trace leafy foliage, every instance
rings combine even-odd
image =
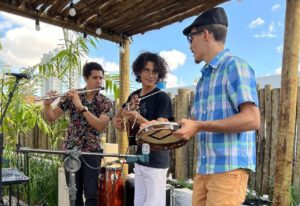
[[[57,145],[59,140],[63,140],[64,139],[65,131],[66,127],[67,129],[68,123],[68,119],[65,118],[65,117],[61,117],[63,118],[60,118],[55,122],[50,125],[50,133],[49,131],[48,136],[50,143],[50,149],[54,150],[57,149]]]
[[[300,201],[300,189],[298,185],[298,187],[294,185],[293,184],[290,188],[290,200],[291,206],[295,206],[299,205]]]
[[[81,61],[82,57],[86,57],[88,55],[89,49],[88,45],[91,45],[92,47],[96,47],[95,39],[90,37],[86,39],[81,36],[78,33],[75,38],[70,37],[67,30],[64,30],[64,40],[63,49],[57,52],[57,54],[52,57],[49,62],[44,63],[37,65],[37,67],[42,78],[46,79],[50,77],[56,77],[62,80],[67,78],[68,84],[69,89],[73,88],[72,81],[72,77],[74,73],[81,74],[82,72],[82,63]],[[105,73],[105,80],[106,90],[114,93],[116,99],[119,98],[119,74],[109,74]]]
[[[18,86],[18,88],[14,94],[9,106],[3,122],[3,129],[5,133],[5,137],[6,143],[5,145],[7,150],[13,150],[13,149],[17,142],[18,137],[23,134],[25,134],[32,130],[36,126],[34,125],[38,125],[41,131],[46,134],[49,132],[49,126],[44,120],[41,115],[41,105],[35,104],[29,100],[30,94],[35,91],[30,82],[24,82]],[[8,92],[11,91],[14,85],[14,80],[13,78],[6,81],[3,86],[3,90]],[[0,94],[1,100],[1,108],[3,112],[4,106],[7,103],[9,94],[4,94],[4,92]]]
[[[82,62],[81,61],[82,57],[87,56],[89,51],[88,45],[96,46],[94,39],[90,38],[86,39],[77,34],[74,39],[69,36],[68,31],[64,30],[64,37],[62,49],[57,51],[55,55],[51,58],[49,62],[43,62],[31,68],[26,68],[24,72],[34,74],[34,80],[21,81],[11,101],[3,123],[3,129],[5,133],[5,141],[6,157],[9,161],[9,166],[17,167],[16,159],[19,157],[13,152],[20,136],[29,133],[33,128],[37,127],[42,133],[48,137],[50,149],[57,149],[58,141],[62,139],[66,128],[68,124],[67,120],[64,116],[56,121],[51,123],[46,122],[42,115],[42,104],[36,104],[33,100],[38,87],[42,82],[51,77],[55,77],[67,82],[67,86],[69,89],[73,88],[72,79],[75,73],[81,73]],[[61,163],[59,159],[53,159],[46,155],[41,155],[30,158],[30,165],[29,169],[30,179],[30,195],[32,204],[40,204],[45,203],[48,205],[57,205],[57,168]],[[15,79],[10,78],[1,83],[2,91],[0,95],[1,100],[0,109],[2,111],[8,100],[9,92],[13,90]],[[119,96],[119,75],[106,74],[106,87],[107,91],[113,92],[117,99]],[[27,191],[24,186],[22,191],[24,200],[27,198]]]
[[[193,188],[193,183],[189,181],[179,180],[172,180],[167,182],[176,188],[186,188],[192,190]]]
[[[58,190],[58,167],[62,164],[56,159],[50,158],[44,155],[42,156],[35,156],[35,158],[31,157],[30,160],[30,172],[29,172],[31,180],[30,181],[30,188],[31,204],[45,204],[49,206],[56,206],[58,201],[58,196],[57,198]],[[26,200],[27,195],[26,191],[23,192],[25,198]]]
[[[29,158],[29,174],[30,178],[29,182],[30,192],[30,201],[31,205],[38,205],[57,206],[58,198],[58,169],[61,165],[61,159],[55,155],[55,156],[39,154],[31,154]],[[26,165],[24,165],[25,156],[17,157],[17,153],[8,152],[10,153],[5,152],[4,157],[7,161],[5,165],[7,167],[17,167],[17,159],[22,160],[19,163],[18,167],[22,169],[25,174],[27,173]],[[19,188],[19,193],[20,197],[24,202],[28,202],[28,193],[27,184],[22,184]],[[13,187],[12,194],[17,194],[17,188]],[[9,194],[8,188],[5,187],[4,194]]]

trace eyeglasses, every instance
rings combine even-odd
[[[193,43],[192,42],[192,38],[194,35],[198,35],[202,33],[203,31],[204,30],[200,30],[198,31],[192,32],[187,35],[187,39],[189,44]]]

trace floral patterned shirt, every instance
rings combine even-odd
[[[64,111],[69,110],[70,116],[70,122],[66,132],[64,143],[64,149],[69,150],[76,149],[85,152],[100,151],[101,147],[100,146],[100,142],[101,132],[100,132],[89,124],[83,114],[79,114],[77,109],[70,98],[62,98],[58,104],[58,107]],[[91,101],[87,99],[86,94],[78,94],[81,100],[83,105],[87,107],[90,112],[98,118],[101,114],[105,114],[111,118],[112,118],[112,103],[107,97],[100,93],[98,93]]]

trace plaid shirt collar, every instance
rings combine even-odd
[[[201,70],[202,74],[206,69],[210,68],[217,69],[220,64],[222,63],[225,58],[231,55],[229,51],[229,49],[224,49],[224,50],[220,52],[207,64],[205,64],[205,65]]]

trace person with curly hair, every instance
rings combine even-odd
[[[122,109],[119,110],[113,120],[114,126],[118,129],[123,129],[123,118],[127,119],[128,122],[134,124],[138,128],[133,130],[129,136],[129,145],[136,145],[136,133],[139,128],[139,125],[148,123],[152,120],[155,120],[163,122],[174,120],[173,116],[171,100],[170,97],[156,86],[158,82],[165,79],[167,72],[167,63],[162,57],[157,54],[148,52],[144,52],[139,55],[132,65],[133,72],[136,78],[136,81],[142,83],[142,88],[131,93],[128,99],[127,103],[134,102],[134,104],[140,111],[128,111],[127,104],[124,104]],[[166,201],[166,177],[169,164],[169,151],[162,150],[158,151],[151,150],[150,146],[149,162],[136,161],[135,166],[135,182],[134,205],[139,206],[149,206],[153,205],[164,206]],[[142,146],[138,144],[136,154],[142,154]]]

